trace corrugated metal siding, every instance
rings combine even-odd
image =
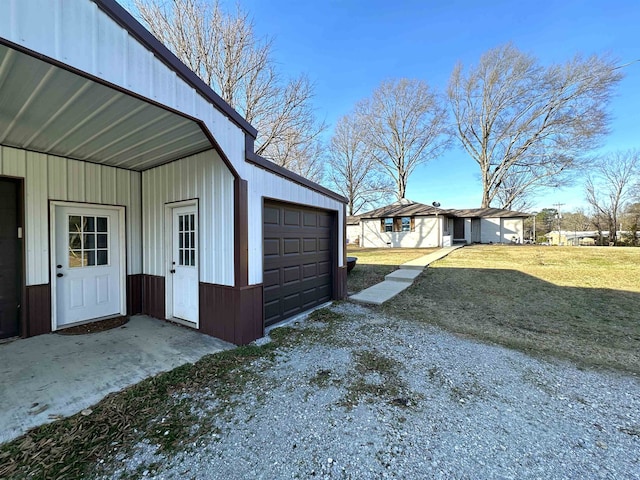
[[[166,231],[165,220],[165,207],[167,203],[199,198],[200,264],[200,282],[232,286],[234,281],[234,178],[217,154],[212,150],[143,172],[142,177],[143,189],[144,273],[150,275],[165,276],[167,269],[165,254]]]
[[[127,274],[142,273],[140,226],[140,177],[139,173],[26,151],[0,145],[0,175],[25,178],[25,232],[27,272],[26,279],[27,285],[36,285],[49,283],[49,211],[48,200],[56,200],[124,205],[126,209],[127,249]]]
[[[0,31],[2,36],[13,42],[86,72],[140,95],[204,121],[232,163],[239,169],[244,169],[244,132],[229,120],[159,60],[154,55],[99,9],[95,3],[89,1],[37,0],[10,0],[3,3],[0,18]]]
[[[318,192],[308,189],[265,170],[246,163],[246,178],[248,182],[248,212],[249,224],[248,228],[249,270],[249,284],[262,283],[263,268],[262,261],[262,212],[263,198],[279,200],[329,210],[336,211],[338,215],[338,266],[343,266],[343,259],[344,255],[343,248],[345,242],[343,225],[345,220],[343,213],[343,204]]]

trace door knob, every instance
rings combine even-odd
[[[57,273],[56,276],[57,277],[59,278],[65,276],[61,273]]]
[[[56,264],[56,268],[62,268],[62,265],[58,264],[57,266]]]
[[[170,273],[174,274],[175,273],[175,269],[171,269],[170,272]]]

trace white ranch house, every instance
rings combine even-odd
[[[114,0],[80,0],[68,1],[16,0],[1,3],[0,9],[0,337],[28,337],[103,318],[140,313],[177,322],[236,344],[245,344],[263,335],[264,327],[333,299],[342,298],[346,294],[345,226],[345,199],[254,154],[255,130]]]
[[[469,209],[442,209],[405,199],[402,199],[389,205],[362,214],[357,217],[350,217],[351,221],[347,227],[347,237],[351,243],[357,240],[362,247],[399,247],[416,248],[449,246],[453,243],[523,243],[524,227],[524,219],[531,215],[525,213],[493,208]]]

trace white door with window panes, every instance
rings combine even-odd
[[[196,205],[172,208],[172,262],[170,272],[172,276],[172,291],[173,317],[198,324],[198,289],[199,285],[198,262],[198,218]]]
[[[120,231],[119,210],[99,208],[55,205],[55,244],[53,280],[55,284],[56,312],[56,328],[75,323],[121,314],[121,274]]]

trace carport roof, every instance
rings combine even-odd
[[[0,47],[0,144],[80,160],[140,171],[212,148],[212,144],[198,122],[194,120],[102,83],[26,53],[3,42]]]

